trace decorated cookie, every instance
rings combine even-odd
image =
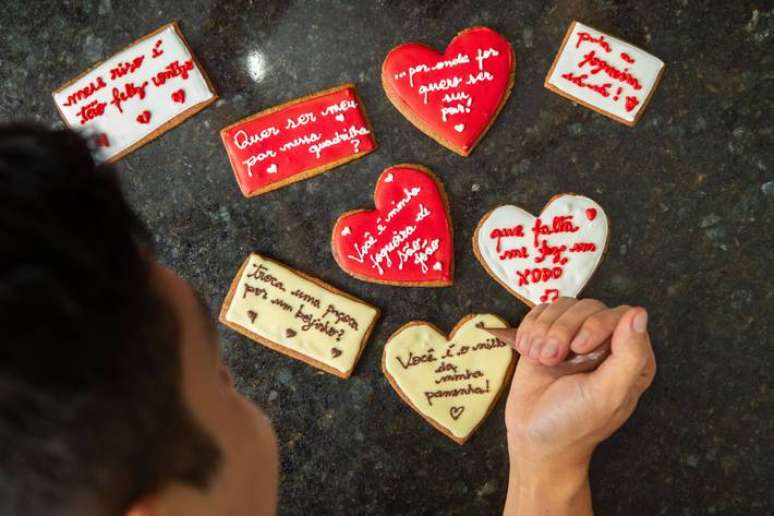
[[[350,376],[379,315],[378,309],[314,278],[257,254],[250,254],[235,277],[222,307],[219,319],[226,326],[269,348],[310,364],[344,379]]]
[[[350,211],[340,216],[332,231],[332,249],[335,260],[345,272],[364,281],[403,286],[447,286],[453,282],[453,236],[446,195],[440,182],[427,168],[413,164],[401,164],[386,169],[378,179],[374,194],[375,211],[362,210]]]
[[[363,156],[377,149],[374,136],[361,101],[352,83],[320,92],[268,109],[228,126],[221,131],[221,136],[238,184],[243,194],[248,197],[255,196],[322,173],[330,169]]]
[[[545,79],[545,87],[561,95],[628,126],[635,126],[650,100],[663,72],[664,64],[661,60],[632,45],[575,21],[569,27],[561,47]]]
[[[122,51],[92,68],[55,91],[53,95],[59,113],[70,128],[80,130],[91,137],[97,160],[116,161],[197,113],[217,99],[213,87],[188,46],[176,23],[171,23],[145,36]]]
[[[519,207],[508,205],[497,207],[482,218],[473,236],[474,253],[487,272],[512,294],[530,306],[554,301],[559,297],[576,297],[584,287],[595,271],[605,252],[608,236],[608,220],[602,208],[589,198],[571,194],[560,194],[551,199],[537,218]]]
[[[431,324],[417,321],[411,322],[398,329],[388,340],[384,349],[382,367],[387,378],[401,398],[438,430],[460,444],[464,444],[492,410],[504,387],[508,384],[516,360],[511,346],[488,333],[484,328],[504,328],[508,325],[497,316],[488,314],[471,314],[462,319],[447,337]]]
[[[395,48],[387,56],[382,67],[382,83],[389,99],[401,113],[419,129],[442,145],[463,156],[468,156],[491,125],[510,94],[515,74],[515,55],[509,42],[496,32],[485,27],[473,27],[460,32],[451,42],[443,54],[422,43],[406,43]]]

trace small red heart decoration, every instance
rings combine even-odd
[[[509,42],[498,33],[486,27],[473,27],[460,32],[450,43],[443,54],[422,43],[406,43],[395,48],[387,56],[382,67],[382,83],[388,97],[398,110],[421,131],[458,154],[467,156],[486,132],[510,94],[515,74],[515,55]]]
[[[185,102],[185,92],[183,89],[179,89],[171,94],[171,97],[174,102],[183,103]]]
[[[632,96],[628,96],[626,97],[625,108],[627,112],[629,112],[636,108],[636,107],[639,103],[639,101],[636,97]]]
[[[150,111],[147,111],[147,110],[138,115],[136,119],[139,123],[144,124],[148,124],[150,121],[151,115]]]
[[[332,236],[332,249],[335,260],[345,272],[363,281],[403,286],[447,286],[453,283],[453,239],[446,195],[441,184],[429,170],[419,165],[403,164],[387,168],[378,179],[374,194],[375,211],[355,210],[341,215],[334,226]]]
[[[589,221],[592,221],[596,218],[597,214],[597,210],[594,208],[589,208],[585,210],[585,212],[586,216]]]
[[[94,140],[97,147],[109,147],[110,145],[109,139],[107,134],[105,133],[98,133],[100,134],[96,135]]]

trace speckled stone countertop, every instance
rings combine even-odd
[[[117,164],[128,196],[153,229],[161,257],[201,290],[215,314],[240,263],[252,249],[274,257],[380,306],[384,313],[350,381],[343,381],[257,345],[222,327],[223,353],[234,371],[239,389],[266,409],[276,424],[282,455],[281,514],[496,514],[504,502],[507,473],[503,400],[473,438],[462,448],[433,429],[401,402],[380,371],[380,357],[386,336],[409,319],[426,319],[447,330],[468,312],[491,311],[517,323],[527,310],[486,274],[470,252],[470,237],[480,216],[495,205],[511,202],[537,212],[555,192],[572,191],[591,196],[607,210],[613,229],[608,255],[584,294],[612,303],[639,303],[649,308],[659,369],[656,381],[629,422],[594,455],[591,476],[597,514],[774,514],[774,343],[773,306],[774,147],[772,117],[774,110],[774,13],[771,1],[697,2],[533,1],[308,1],[118,0],[50,1],[6,0],[0,13],[0,117],[61,125],[49,91],[160,25],[176,19],[221,95],[221,101]],[[442,49],[457,31],[476,24],[492,26],[512,42],[518,58],[514,93],[490,131],[469,159],[460,158],[417,131],[391,106],[381,88],[379,70],[386,52],[403,41],[420,40]],[[374,181],[385,166],[408,161],[428,165],[445,182],[455,223],[457,274],[453,288],[405,289],[367,284],[347,276],[336,266],[329,250],[330,228],[341,211],[370,206]],[[239,193],[217,131],[235,120],[273,105],[348,81],[357,82],[381,148],[371,155],[323,175],[248,201]],[[543,89],[543,80],[570,21],[574,18],[645,48],[666,62],[666,73],[639,125],[631,130]]]

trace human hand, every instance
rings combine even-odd
[[[597,300],[561,298],[554,303],[536,306],[523,320],[518,330],[515,346],[522,356],[515,372],[506,406],[506,421],[511,468],[511,479],[506,510],[520,508],[519,514],[530,514],[529,504],[544,509],[559,503],[549,514],[578,514],[591,512],[587,475],[588,465],[594,448],[623,424],[633,411],[642,393],[652,382],[656,368],[647,328],[647,313],[644,309],[621,306],[610,309]],[[565,375],[552,367],[564,359],[570,350],[580,354],[589,352],[611,339],[611,355],[593,372]]]

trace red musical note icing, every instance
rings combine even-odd
[[[559,297],[559,290],[555,289],[545,289],[544,294],[540,297],[540,301],[544,303],[547,302],[552,302],[556,301]]]
[[[138,115],[136,119],[138,123],[144,124],[148,124],[150,121],[151,115],[150,111],[145,110],[147,111],[143,111],[140,115]]]
[[[158,40],[154,45],[154,47],[152,50],[152,58],[156,58],[160,56],[164,53],[164,51],[159,49],[162,43],[162,40]]]
[[[635,59],[632,58],[628,53],[624,52],[623,51],[620,55],[621,58],[625,61],[631,64],[635,63]]]

